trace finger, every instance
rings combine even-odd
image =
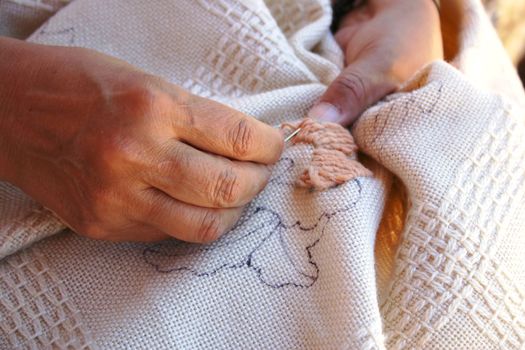
[[[141,224],[139,224],[131,228],[127,228],[118,232],[113,232],[107,236],[104,240],[114,242],[155,242],[168,239],[172,237],[164,232],[153,227]]]
[[[216,240],[234,226],[242,214],[242,208],[226,209],[212,209],[193,206],[179,201],[156,189],[151,189],[144,192],[143,204],[145,209],[142,220],[145,224],[155,228],[171,236],[184,241],[198,243],[207,243]]]
[[[212,208],[233,208],[243,206],[252,200],[266,185],[271,174],[268,166],[250,162],[233,161],[223,157],[210,154],[196,149],[181,142],[171,142],[162,148],[160,159],[160,163],[146,175],[148,184],[161,190],[179,201],[198,206]]]
[[[219,103],[191,95],[184,97],[177,96],[179,103],[175,108],[174,126],[178,138],[183,141],[203,150],[237,160],[258,162],[264,164],[273,164],[280,158],[284,145],[283,136],[279,130],[242,113]]]
[[[360,57],[357,61],[353,62],[333,81],[318,103],[309,111],[309,117],[316,119],[348,125],[355,121],[358,116],[367,108],[397,88],[397,84],[394,78],[388,74],[389,70],[388,62],[381,57],[377,57],[377,52],[376,55],[368,55],[364,57]]]

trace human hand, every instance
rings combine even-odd
[[[79,233],[92,238],[116,241],[150,241],[173,237],[190,242],[208,242],[217,238],[237,221],[244,205],[263,189],[270,176],[269,164],[278,161],[283,147],[283,137],[278,130],[221,104],[193,95],[156,77],[147,74],[124,62],[87,49],[50,47],[25,43],[7,39],[0,39],[0,74],[10,83],[0,86],[0,178],[13,183],[55,213],[70,227]]]
[[[310,110],[309,117],[349,125],[368,107],[396,89],[427,63],[443,58],[443,50],[438,11],[431,0],[369,0],[363,5],[353,10],[343,19],[335,37],[345,55],[346,68],[334,82],[330,85],[318,104]]]

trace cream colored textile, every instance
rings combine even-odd
[[[368,110],[354,127],[354,136],[365,154],[361,160],[375,173],[322,193],[295,188],[292,184],[312,152],[306,145],[287,148],[266,190],[249,206],[237,227],[219,241],[206,247],[173,241],[156,244],[113,244],[86,239],[67,231],[45,238],[60,229],[59,223],[15,189],[3,184],[0,191],[1,244],[0,283],[0,348],[170,349],[175,348],[331,349],[522,349],[525,345],[525,268],[522,257],[525,247],[525,98],[518,81],[478,1],[457,1],[458,20],[463,23],[458,54],[451,65],[439,61],[423,69],[403,90]],[[89,47],[121,58],[203,96],[216,99],[272,124],[303,117],[341,68],[342,56],[327,29],[330,23],[330,2],[318,0],[286,1],[174,0],[77,0],[59,12],[29,39],[36,42]]]
[[[13,37],[21,39],[25,39],[35,30],[40,26],[53,14],[59,9],[71,1],[69,0],[0,0],[0,35]]]

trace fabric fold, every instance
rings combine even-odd
[[[298,188],[294,184],[312,158],[313,148],[305,143],[287,147],[266,189],[247,207],[238,225],[218,241],[205,246],[173,241],[150,244],[119,244],[90,240],[68,231],[57,233],[63,227],[23,193],[9,185],[0,183],[0,316],[0,348],[134,348],[383,349],[521,349],[525,343],[525,273],[521,258],[525,243],[525,110],[521,104],[523,92],[515,87],[516,77],[507,61],[495,59],[505,69],[493,70],[474,62],[480,53],[495,52],[495,58],[504,55],[478,0],[456,2],[459,47],[451,64],[436,62],[423,69],[398,92],[366,111],[352,129],[357,144],[364,153],[360,159],[373,176],[358,178],[322,192]],[[33,43],[88,47],[120,58],[202,96],[218,100],[273,125],[303,118],[341,69],[342,55],[328,29],[331,17],[329,1],[159,0],[151,3],[138,0],[74,0],[31,36]],[[493,61],[483,54],[480,61],[490,66]],[[501,89],[507,76],[510,83]]]

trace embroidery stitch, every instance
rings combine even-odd
[[[282,129],[288,129],[295,130],[301,128],[300,132],[290,141],[294,144],[300,144],[302,143],[312,145],[314,149],[312,155],[311,162],[304,170],[297,181],[297,186],[320,190],[324,190],[344,183],[355,178],[363,176],[370,176],[373,174],[356,160],[356,153],[358,148],[350,132],[341,125],[334,123],[320,123],[308,118],[298,122],[286,123],[282,125]]]
[[[286,287],[307,288],[313,286],[318,279],[320,270],[312,251],[324,235],[326,228],[334,217],[350,210],[357,204],[361,196],[362,184],[357,178],[346,186],[356,186],[355,199],[342,208],[337,208],[330,212],[324,211],[310,225],[299,220],[287,224],[281,214],[265,205],[254,205],[248,208],[242,219],[231,231],[218,241],[209,245],[199,245],[176,241],[163,242],[145,248],[142,253],[144,261],[161,273],[189,272],[198,277],[211,277],[224,270],[246,268],[254,272],[263,284],[272,288],[282,288]],[[294,184],[287,182],[281,178],[290,175],[290,170],[294,168],[295,162],[290,158],[282,158],[274,177],[270,180],[271,184],[293,188]]]

